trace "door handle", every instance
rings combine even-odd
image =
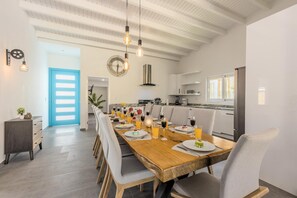
[[[234,113],[226,113],[226,115],[234,115]]]

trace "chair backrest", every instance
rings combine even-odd
[[[95,108],[94,115],[95,115],[96,123],[96,131],[100,137],[100,121],[99,116],[102,112],[103,113],[99,108]]]
[[[102,128],[104,132],[104,134],[108,143],[108,151],[107,162],[110,168],[114,179],[119,182],[123,179],[121,171],[122,167],[122,154],[118,140],[114,131],[110,120],[109,117],[103,114],[100,115],[101,121],[101,125],[99,126],[103,125]]]
[[[153,105],[151,114],[153,118],[159,118],[162,106],[160,105]]]
[[[259,176],[261,164],[264,156],[268,148],[270,142],[276,137],[278,133],[278,129],[268,129],[266,131],[251,135],[242,135],[239,139],[235,147],[231,152],[229,156],[222,175],[221,179],[220,194],[220,198],[233,198],[244,197],[259,188]]]
[[[101,123],[99,127],[100,131],[100,135],[99,136],[101,143],[103,151],[103,153],[105,157],[106,160],[108,158],[109,150],[109,146],[108,142],[107,137],[108,130],[107,129],[106,124],[104,124],[105,120],[104,117],[108,117],[102,113],[101,112],[98,116],[99,122]]]
[[[171,118],[173,110],[174,107],[172,106],[163,106],[161,111],[163,112],[165,118],[169,120],[171,120]]]
[[[189,108],[187,107],[174,107],[173,110],[172,115],[170,121],[175,125],[186,125],[189,117]]]
[[[208,134],[212,135],[215,119],[215,115],[216,111],[211,109],[205,109],[193,108],[191,111],[191,115],[189,116],[195,116],[196,121],[196,125],[201,125],[202,127],[203,132]]]
[[[148,111],[151,115],[152,108],[153,106],[153,104],[149,103],[147,105],[146,103],[144,110],[144,112],[145,116]]]

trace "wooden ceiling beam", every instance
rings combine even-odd
[[[68,36],[51,33],[46,32],[42,31],[36,31],[36,36],[41,39],[51,40],[52,41],[56,41],[78,45],[80,45],[94,47],[109,50],[116,51],[123,54],[120,55],[124,56],[125,51],[125,47],[123,46],[114,45],[110,44],[105,44],[93,41],[77,38],[72,37]],[[147,52],[144,56],[158,58],[174,61],[178,62],[179,61],[181,57],[179,56],[173,56],[165,54],[151,52]],[[128,49],[128,53],[131,54],[135,54],[135,52],[130,49]]]
[[[31,24],[35,27],[46,28],[44,29],[52,30],[56,30],[69,34],[74,34],[79,36],[90,37],[96,39],[100,39],[116,43],[119,45],[124,45],[122,37],[119,37],[111,35],[96,32],[83,29],[65,25],[40,20],[36,19],[30,19],[30,24]],[[180,56],[184,56],[188,54],[187,52],[180,51],[173,48],[168,48],[151,44],[149,43],[144,43],[143,45],[143,49],[146,50],[151,50],[159,52],[163,52],[166,53]],[[134,46],[135,50],[137,48],[137,44],[135,41],[134,43],[129,46]]]
[[[175,11],[172,10],[156,4],[152,3],[151,2],[147,0],[143,0],[142,3],[142,8],[168,17],[178,21],[207,31],[220,35],[224,35],[226,32],[226,30],[222,28],[216,26],[205,22],[200,20],[198,20],[183,14],[179,12]],[[129,3],[132,4],[136,6],[138,6],[138,0],[130,0]],[[121,0],[124,1],[126,0]]]
[[[28,2],[24,1],[20,1],[20,7],[29,12],[39,13],[40,14],[64,20],[82,24],[84,25],[91,26],[116,32],[123,33],[124,29],[122,26],[117,25],[106,22],[88,18],[86,17],[59,10],[43,6]],[[200,50],[198,46],[194,44],[187,44],[182,40],[186,40],[191,42],[193,41],[196,43],[210,43],[210,39],[197,37],[193,40],[194,39],[189,39],[175,35],[177,38],[175,39],[162,36],[157,34],[142,32],[142,38],[165,44],[190,50],[195,50],[193,51]],[[130,32],[132,36],[137,36],[139,31],[130,28]]]
[[[253,4],[261,9],[266,10],[271,9],[271,5],[266,2],[265,2],[262,0],[250,0],[251,4],[252,2]]]
[[[195,42],[204,43],[210,43],[210,39],[203,37],[199,35],[194,31],[188,32],[183,29],[179,27],[172,27],[161,24],[160,23],[149,20],[143,18],[142,21],[143,26],[149,27],[149,28],[164,32],[165,33],[170,34],[174,36],[180,37],[184,39],[188,39]],[[125,21],[126,16],[125,11],[124,9],[123,12],[112,9],[104,6],[100,4],[96,4],[88,1],[82,0],[59,0],[59,2],[62,2],[76,7],[85,9],[99,14],[119,19]],[[129,17],[129,22],[136,24],[138,24],[138,17],[137,15],[133,15]],[[122,29],[124,30],[124,26]]]
[[[188,2],[197,7],[203,8],[204,9],[216,15],[223,17],[228,20],[239,24],[244,24],[246,23],[246,19],[243,17],[239,15],[228,10],[218,6],[206,0],[185,0]]]

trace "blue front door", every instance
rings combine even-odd
[[[80,70],[71,70],[51,68],[49,70],[49,105],[50,109],[49,110],[49,125],[52,126],[60,125],[79,124],[80,122],[80,74]]]

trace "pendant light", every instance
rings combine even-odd
[[[125,34],[124,39],[124,43],[127,47],[131,42],[131,38],[129,32],[128,17],[128,0],[126,0],[126,19]]]
[[[129,70],[130,66],[128,58],[127,45],[126,48],[125,56],[124,65],[124,69],[125,71]]]
[[[139,35],[138,46],[136,51],[136,55],[139,57],[142,57],[143,55],[142,43],[141,36],[141,0],[139,0]]]

